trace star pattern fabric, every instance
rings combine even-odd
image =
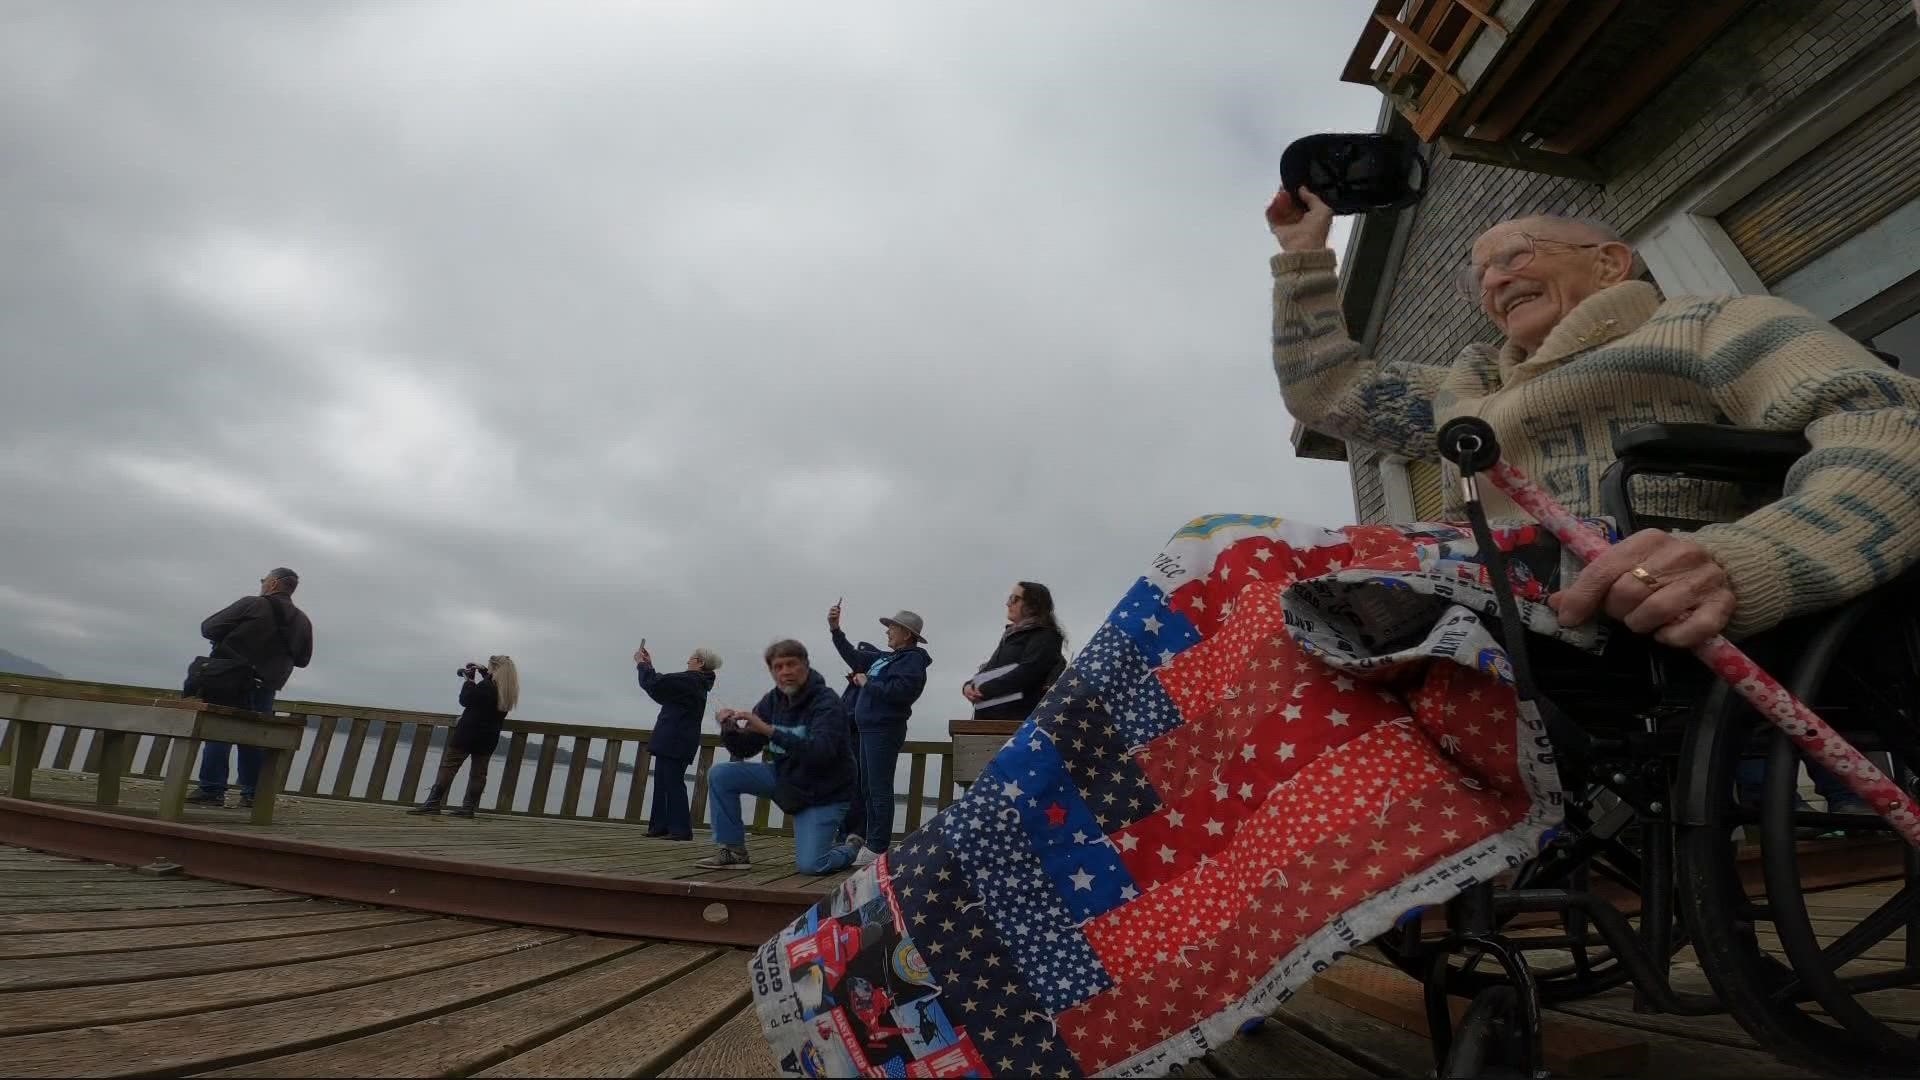
[[[1161,795],[1114,726],[1104,704],[1070,668],[1057,683],[1052,696],[1060,697],[1059,704],[1050,710],[1045,706],[1032,719],[1048,736],[1103,833],[1111,833],[1155,812],[1161,806]]]
[[[1135,646],[1133,640],[1112,624],[1105,624],[1094,633],[1071,668],[1102,699],[1116,732],[1129,748],[1144,745],[1176,728],[1182,721],[1180,711],[1154,673],[1153,665],[1170,661],[1177,655],[1170,649],[1163,650],[1150,661]]]
[[[1107,622],[1131,639],[1141,656],[1156,657],[1168,652],[1177,655],[1201,640],[1201,633],[1188,618],[1172,609],[1164,592],[1143,576],[1128,591],[1110,614]]]
[[[1559,819],[1560,795],[1538,715],[1515,698],[1507,655],[1479,617],[1494,602],[1470,534],[1453,525],[1367,526],[1335,531],[1252,515],[1199,518],[1178,530],[964,796],[756,953],[751,965],[756,1006],[783,1075],[1164,1075],[1217,1046],[1333,962],[1403,920],[1531,857]],[[1592,649],[1592,635],[1560,631],[1543,602],[1562,556],[1524,528],[1499,534],[1528,627]]]
[[[1030,991],[1056,1011],[1106,988],[1110,981],[1078,924],[1085,918],[1072,915],[1027,837],[1021,808],[1037,800],[1020,787],[1021,776],[1008,776],[1001,757],[996,757],[969,792],[968,811],[949,818],[943,831],[971,885],[985,898],[987,915],[1021,971],[1028,973]]]
[[[1133,899],[1139,891],[1118,857],[1117,850],[1078,789],[1050,737],[1030,722],[991,763],[988,774],[1003,782],[1002,793],[1020,815],[1027,841],[1070,915],[1079,923]]]

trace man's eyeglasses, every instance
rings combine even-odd
[[[1589,249],[1605,246],[1600,243],[1573,243],[1519,233],[1511,237],[1482,264],[1470,260],[1456,271],[1456,289],[1464,299],[1477,304],[1483,300],[1485,291],[1483,283],[1486,272],[1491,268],[1510,273],[1523,269],[1532,262],[1543,245],[1550,251]]]

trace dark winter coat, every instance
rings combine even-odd
[[[880,651],[864,643],[865,651],[852,645],[842,631],[836,628],[832,632],[833,641],[842,658],[856,671],[867,674],[868,681],[851,699],[854,726],[862,730],[879,730],[897,727],[904,728],[911,714],[913,705],[924,690],[931,658],[923,647],[915,645],[893,652]]]
[[[685,671],[663,675],[646,663],[637,666],[639,686],[661,707],[648,743],[648,751],[655,756],[688,762],[696,757],[700,743],[702,723],[709,693],[716,681],[716,674],[708,671]]]
[[[750,757],[764,749],[776,772],[776,801],[789,794],[802,808],[853,800],[856,790],[856,772],[848,735],[848,721],[841,698],[830,689],[818,671],[812,671],[799,694],[790,699],[777,687],[767,693],[751,710],[775,729],[771,737],[740,733],[726,737],[727,747],[739,757]],[[796,808],[782,804],[790,814]]]
[[[204,620],[201,627],[201,635],[212,643],[219,655],[240,659],[251,665],[258,674],[264,687],[276,693],[285,686],[294,667],[308,667],[313,655],[313,630],[309,618],[286,597],[255,595],[244,597]],[[286,624],[283,636],[276,619],[275,607]]]
[[[507,714],[498,709],[499,696],[497,685],[490,679],[484,677],[477,681],[463,682],[458,697],[463,710],[448,738],[448,748],[478,757],[490,757],[496,749]]]
[[[987,671],[1013,664],[1017,665],[1013,671],[975,686],[985,700],[1017,692],[1021,694],[1021,699],[975,712],[979,719],[1022,721],[1027,718],[1066,666],[1063,635],[1047,624],[1013,628],[1006,632],[990,658],[979,670]]]

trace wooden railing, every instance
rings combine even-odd
[[[509,718],[494,757],[482,809],[493,813],[642,823],[650,805],[648,729],[544,723]],[[430,785],[455,715],[305,701],[280,701],[275,712],[307,723],[300,750],[289,756],[283,794],[403,806],[419,802]],[[952,800],[955,787],[951,742],[910,739],[901,751],[906,782],[896,781],[896,799],[905,809],[895,820],[911,832]],[[39,766],[59,770],[97,771],[101,744],[89,731],[64,727],[51,739]],[[707,775],[721,746],[718,734],[704,735],[693,773],[692,811],[696,828],[707,824]],[[175,739],[143,735],[134,749],[129,776],[161,778]],[[179,696],[162,689],[0,675],[0,683],[30,692],[34,686],[136,692],[154,696]],[[769,798],[757,798],[749,820],[756,831],[790,833],[791,825]],[[0,761],[11,761],[14,734],[10,725],[0,741]],[[456,782],[454,799],[464,790],[465,773]]]

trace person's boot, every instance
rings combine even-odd
[[[436,815],[440,813],[442,804],[445,794],[444,786],[437,784],[431,788],[426,800],[417,806],[405,812],[410,815]]]
[[[459,808],[449,811],[450,816],[470,819],[475,817],[484,789],[486,778],[484,774],[476,771],[471,773],[462,804]]]

